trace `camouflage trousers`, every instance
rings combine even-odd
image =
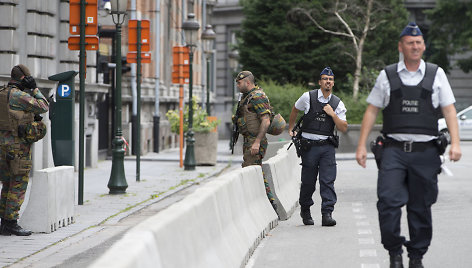
[[[256,138],[249,135],[247,137],[246,135],[242,137],[244,137],[243,148],[243,160],[242,167],[250,166],[251,165],[262,165],[262,160],[267,150],[268,144],[267,138],[265,138],[260,142],[260,146],[259,153],[255,155],[251,155],[250,150],[250,149]],[[264,180],[264,184],[266,189],[266,193],[268,197],[271,202],[275,200],[273,196],[273,194],[265,177],[263,173]]]
[[[31,144],[27,143],[20,143],[20,146],[12,146],[12,144],[6,145],[0,145],[0,179],[2,182],[2,188],[0,200],[0,218],[7,220],[17,220],[19,217],[19,210],[24,200],[29,178],[29,171],[32,166],[26,167],[27,172],[22,172],[22,174],[14,175],[10,167],[10,160],[7,160],[7,153],[9,152],[15,156],[25,160],[31,160],[31,155],[30,148]]]

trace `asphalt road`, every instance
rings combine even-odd
[[[259,245],[246,267],[255,268],[271,267],[269,268],[306,267],[334,268],[359,267],[364,268],[389,267],[388,252],[381,246],[376,205],[376,187],[377,169],[373,160],[368,160],[368,165],[366,169],[360,167],[354,159],[347,161],[338,161],[338,174],[335,187],[338,195],[338,201],[333,216],[337,221],[337,227],[321,227],[320,200],[318,189],[314,195],[315,204],[311,209],[315,222],[315,226],[304,226],[301,221],[298,208],[289,220],[280,222]],[[451,170],[454,176],[450,177],[444,174],[439,175],[439,195],[437,203],[433,207],[433,242],[423,260],[424,266],[430,268],[439,268],[450,267],[461,268],[472,267],[472,247],[471,243],[472,235],[471,223],[472,217],[472,142],[463,142],[461,146],[463,157],[458,163],[447,162],[446,166]],[[401,229],[404,236],[408,237],[408,229],[404,210]],[[405,249],[404,258],[404,264],[407,268],[408,260]]]

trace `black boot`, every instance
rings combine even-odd
[[[403,268],[402,255],[396,255],[394,256],[390,256],[390,268]]]
[[[301,209],[300,215],[303,221],[304,225],[314,225],[314,222],[311,216],[311,213],[309,208],[307,209]]]
[[[424,266],[422,264],[422,260],[420,259],[410,259],[409,262],[409,268],[424,268]]]
[[[336,225],[336,221],[331,217],[331,213],[323,213],[322,216],[322,226],[334,226]]]
[[[0,229],[0,234],[3,235],[8,236],[14,234],[12,235],[21,236],[28,236],[32,234],[32,232],[28,230],[24,229],[18,225],[16,220],[8,220],[2,219],[2,221]]]

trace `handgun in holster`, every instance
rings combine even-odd
[[[443,133],[441,133],[435,141],[435,144],[438,150],[439,155],[443,155],[445,152],[449,142],[448,141],[447,136]]]
[[[375,140],[370,143],[370,148],[375,158],[378,170],[379,169],[380,169],[383,151],[385,144],[385,138],[381,135],[382,136],[378,136]]]

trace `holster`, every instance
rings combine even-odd
[[[380,169],[383,151],[385,144],[385,138],[382,136],[378,136],[375,140],[370,143],[370,148],[371,150],[374,155],[378,169]]]
[[[301,141],[300,137],[297,135],[292,137],[292,141],[295,147],[297,156],[300,157],[301,155],[302,150]]]
[[[448,145],[448,140],[445,134],[441,133],[435,141],[435,144],[438,150],[439,155],[443,155],[445,152]]]
[[[339,147],[339,136],[337,135],[333,135],[335,136],[330,136],[328,137],[328,141],[333,144],[334,147],[337,148]]]

